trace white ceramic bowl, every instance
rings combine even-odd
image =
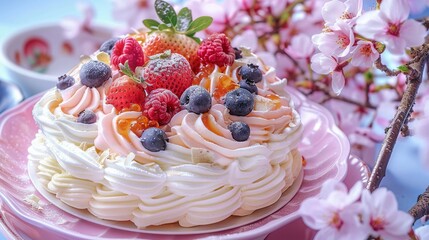
[[[87,52],[82,51],[92,49],[93,52],[102,43],[106,40],[112,37],[112,29],[102,26],[98,26],[92,27],[90,34],[85,33],[81,36],[70,39],[65,37],[65,29],[58,23],[53,23],[41,25],[33,26],[29,28],[23,29],[7,37],[3,42],[0,50],[0,59],[11,81],[18,83],[21,87],[26,97],[30,96],[55,86],[59,76],[65,74],[70,69],[77,64],[82,54],[91,54]]]

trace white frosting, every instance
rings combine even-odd
[[[34,108],[33,114],[41,130],[29,150],[29,159],[38,165],[37,174],[42,185],[65,203],[76,208],[86,209],[99,218],[118,221],[131,220],[138,228],[175,222],[186,227],[215,223],[233,215],[247,215],[256,210],[273,204],[298,176],[302,167],[301,156],[295,148],[301,137],[301,128],[299,115],[292,107],[289,96],[283,91],[286,80],[278,80],[272,68],[263,69],[263,81],[257,85],[259,94],[255,98],[255,109],[246,117],[231,116],[221,100],[213,105],[208,113],[198,115],[184,110],[174,116],[168,126],[164,126],[169,139],[166,151],[150,152],[143,147],[138,136],[130,131],[126,137],[118,132],[118,122],[122,120],[134,121],[143,113],[134,111],[117,113],[111,105],[103,103],[106,88],[110,85],[110,81],[97,89],[84,86],[78,82],[73,86],[63,91],[53,90],[46,93]],[[255,55],[251,54],[220,73],[217,67],[209,77],[203,80],[204,84],[209,83],[209,91],[213,93],[219,76],[224,74],[237,83],[237,67],[250,63],[262,64]],[[248,140],[239,143],[232,138],[228,125],[235,121],[244,121],[250,126],[251,134]],[[95,124],[82,124],[76,122],[77,115],[86,108],[96,112],[98,119]]]

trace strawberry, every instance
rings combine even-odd
[[[127,75],[123,75],[115,80],[110,87],[106,95],[106,103],[114,106],[117,111],[120,111],[125,108],[130,108],[132,104],[137,104],[141,107],[143,106],[144,102],[146,96],[144,88],[142,83],[135,78]],[[129,68],[128,64],[126,63],[125,67],[121,65],[121,69]]]
[[[180,54],[186,58],[195,73],[199,72],[200,60],[197,54],[200,39],[194,36],[197,32],[205,29],[211,24],[213,20],[211,17],[203,16],[193,20],[192,17],[191,11],[186,7],[180,10],[178,14],[177,14],[172,6],[166,2],[161,0],[155,0],[155,9],[158,16],[163,23],[160,23],[152,19],[147,19],[142,22],[150,31],[142,47],[145,54],[145,61],[149,60],[150,56],[170,50],[171,52]]]
[[[183,92],[191,85],[194,77],[194,74],[187,60],[182,55],[175,53],[171,53],[170,51],[166,51],[165,53],[154,55],[145,66],[142,71],[142,76],[146,84],[148,85],[146,89],[148,94],[154,89],[163,88],[167,89],[173,92],[176,96],[180,97]]]
[[[119,69],[119,65],[124,63],[128,61],[131,70],[134,71],[136,67],[144,65],[144,54],[141,46],[136,39],[131,37],[127,37],[117,41],[114,46],[111,52],[111,64],[114,69]]]
[[[200,60],[197,54],[198,49],[199,45],[196,41],[190,38],[185,35],[174,33],[158,31],[150,33],[147,38],[143,45],[143,49],[145,53],[145,59],[146,63],[149,60],[149,56],[152,56],[156,54],[162,53],[167,50],[171,50],[171,52],[180,54],[186,58],[194,72],[198,72],[200,65]]]

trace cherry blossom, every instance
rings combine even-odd
[[[423,12],[425,9],[429,4],[426,0],[426,2],[423,0],[407,0],[409,1],[411,13],[417,14]]]
[[[186,1],[185,6],[187,6],[192,12],[194,19],[201,16],[209,16],[213,17],[213,23],[209,26],[208,31],[211,32],[225,32],[227,26],[233,26],[239,23],[249,23],[250,21],[248,17],[240,12],[241,2],[243,5],[245,1],[232,0],[228,1],[224,1],[220,3],[215,0],[189,0],[191,1]]]
[[[406,48],[417,46],[423,44],[426,34],[426,30],[422,24],[412,19],[408,19],[410,8],[409,4],[407,0],[383,0],[380,6],[380,10],[368,11],[357,19],[357,24],[355,28],[356,32],[367,38],[370,38],[384,43],[389,51],[395,54],[403,54]]]
[[[416,236],[418,240],[422,240],[429,239],[429,225],[427,225],[419,227],[414,231]]]
[[[292,38],[291,43],[285,51],[291,56],[297,59],[304,59],[308,58],[313,54],[314,50],[314,46],[311,41],[311,39],[308,35],[304,34],[300,33],[302,34],[297,35]]]
[[[338,69],[338,64],[337,59],[333,58],[335,57],[328,56],[322,53],[316,53],[311,59],[311,67],[316,73],[323,74],[327,74],[331,73],[332,74],[332,78],[331,87],[334,93],[338,95],[344,87],[345,85],[345,79],[344,74],[342,68]]]
[[[374,62],[378,59],[380,54],[378,52],[374,47],[373,43],[369,41],[358,41],[356,47],[353,52],[351,64],[355,66],[366,68],[368,68],[372,66]]]
[[[314,35],[313,34],[312,40],[319,50],[326,55],[341,57],[344,57],[350,53],[355,42],[354,33],[351,28],[346,22],[340,22],[333,27],[329,31]]]
[[[407,239],[407,236],[413,222],[413,218],[408,214],[397,209],[399,208],[395,197],[393,193],[384,188],[377,188],[372,194],[366,189],[362,192],[362,196],[361,200],[365,210],[365,214],[363,214],[363,221],[367,224],[370,235],[374,237],[380,237],[383,239],[387,239],[398,240]]]
[[[361,0],[350,0],[344,1],[336,0],[332,0],[325,3],[322,9],[322,15],[325,22],[328,26],[333,26],[339,21],[354,21],[361,13],[363,4]]]
[[[329,180],[323,184],[320,195],[320,198],[311,198],[304,200],[300,207],[299,212],[302,217],[305,224],[311,228],[319,230],[315,237],[316,240],[321,239],[364,239],[368,236],[365,228],[359,220],[359,217],[362,210],[360,205],[355,203],[360,197],[362,189],[362,185],[359,181],[348,193],[346,186],[342,183],[339,183],[332,180]]]
[[[138,29],[142,27],[142,20],[150,18],[155,19],[157,18],[156,14],[154,10],[154,0],[113,0],[113,10],[112,14],[115,19],[124,22],[125,24],[123,31],[128,33],[132,28]]]

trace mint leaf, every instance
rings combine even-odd
[[[155,3],[155,9],[157,14],[161,21],[165,23],[166,24],[171,24],[171,26],[176,26],[177,22],[177,15],[173,7],[168,3],[164,1],[160,0],[156,0]]]
[[[143,21],[144,27],[145,25],[148,29],[153,30],[158,30],[158,26],[161,24],[155,20],[151,19],[146,19],[144,20]]]
[[[191,22],[189,27],[187,31],[184,33],[187,35],[192,35],[209,27],[213,20],[213,17],[203,16],[196,19],[192,22]]]
[[[180,32],[182,32],[186,31],[189,27],[189,26],[192,21],[192,13],[190,9],[186,7],[184,8],[183,8],[179,11],[177,20],[178,20],[176,27],[176,30]]]

